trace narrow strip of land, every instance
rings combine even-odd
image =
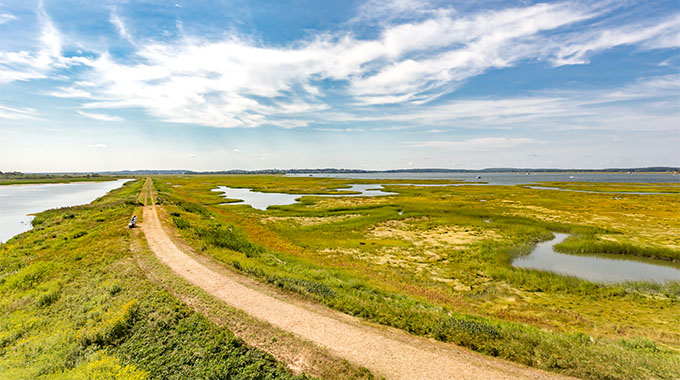
[[[146,205],[144,209],[142,227],[150,248],[160,261],[189,282],[229,305],[242,310],[257,319],[265,321],[275,326],[328,349],[332,354],[369,369],[379,376],[396,380],[430,379],[434,380],[467,379],[552,379],[562,377],[478,354],[452,345],[440,343],[402,333],[367,325],[356,319],[340,313],[326,310],[322,312],[274,297],[261,289],[246,285],[235,277],[213,270],[199,262],[179,248],[162,227],[155,205]],[[145,199],[151,198],[151,182],[147,180]]]

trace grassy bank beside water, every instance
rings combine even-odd
[[[0,246],[0,379],[296,379],[307,378],[303,375],[295,376],[270,356],[246,345],[228,330],[217,325],[185,305],[163,288],[147,279],[135,261],[135,255],[142,255],[151,261],[152,254],[143,249],[133,253],[130,246],[135,233],[125,227],[129,218],[139,207],[137,196],[142,184],[138,182],[130,183],[89,205],[49,211],[38,214],[34,221],[35,229],[19,236]]]
[[[96,174],[88,175],[46,175],[24,174],[18,174],[0,173],[0,185],[28,184],[60,183],[106,181],[112,181],[123,178],[131,178],[132,176],[123,177],[111,176],[104,176]]]
[[[508,264],[514,256],[527,253],[536,242],[548,239],[554,230],[635,247],[626,253],[662,252],[672,259],[679,257],[677,195],[628,195],[616,200],[613,195],[533,190],[515,186],[418,187],[394,185],[386,188],[401,195],[375,198],[339,198],[303,197],[300,204],[272,207],[263,212],[244,205],[220,205],[225,199],[210,190],[220,185],[255,188],[270,191],[317,193],[360,181],[274,176],[202,176],[194,177],[157,177],[154,183],[168,213],[165,218],[196,251],[263,282],[352,315],[547,370],[591,379],[676,378],[680,375],[680,284],[629,283],[605,285],[538,271],[517,269]]]

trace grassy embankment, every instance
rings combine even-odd
[[[276,191],[318,193],[357,181],[312,178],[264,176],[158,177],[155,182],[171,219],[183,238],[199,252],[262,281],[349,314],[422,335],[463,345],[478,351],[557,372],[593,379],[676,378],[680,373],[680,284],[636,283],[604,285],[538,271],[515,269],[509,265],[513,256],[527,253],[536,242],[549,238],[553,230],[636,246],[635,253],[659,250],[675,261],[680,255],[677,195],[626,195],[616,200],[612,195],[533,190],[520,187],[477,186],[461,187],[420,187],[390,186],[399,196],[372,198],[303,198],[301,204],[277,207],[262,212],[243,205],[219,206],[224,200],[210,188],[221,185]]]
[[[35,229],[19,236],[0,246],[0,379],[168,379],[228,378],[233,379],[298,379],[270,356],[245,345],[228,330],[217,325],[186,306],[162,287],[149,281],[136,263],[131,248],[131,239],[135,239],[134,233],[124,227],[132,213],[140,208],[136,198],[142,183],[130,183],[89,205],[49,211],[38,214],[34,221]],[[153,256],[142,248],[135,255],[153,263]]]
[[[25,174],[17,173],[19,174],[0,173],[0,185],[27,184],[58,183],[85,182],[104,181],[111,181],[123,178],[132,178],[128,177],[102,176],[97,174],[79,175],[45,175]]]

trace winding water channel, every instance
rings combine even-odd
[[[31,222],[34,216],[30,215],[50,209],[90,203],[108,192],[121,186],[131,179],[120,179],[115,181],[97,182],[84,182],[41,184],[0,185],[0,244],[15,236],[32,228]]]
[[[554,246],[560,243],[570,235],[562,233],[555,233],[555,239],[539,243],[529,255],[517,258],[513,261],[512,265],[519,268],[543,270],[576,277],[596,282],[612,283],[630,281],[645,281],[661,283],[672,281],[680,281],[680,268],[669,263],[665,263],[657,260],[645,259],[631,256],[604,254],[586,256],[563,254],[555,251]]]
[[[598,254],[585,256],[564,254],[557,252],[552,248],[570,235],[561,233],[555,233],[555,239],[540,243],[530,254],[516,259],[511,265],[520,268],[543,270],[576,277],[596,282],[612,283],[630,281],[645,281],[661,283],[669,281],[680,281],[680,266],[655,260],[631,256]],[[224,203],[228,205],[249,205],[255,209],[264,210],[273,205],[288,205],[297,203],[302,196],[337,197],[377,196],[392,195],[397,194],[384,191],[382,185],[370,184],[361,184],[339,190],[346,191],[359,192],[354,194],[296,194],[259,192],[248,188],[236,188],[221,186],[212,191],[221,192],[223,197],[230,199],[236,199],[242,201],[234,203]],[[437,184],[435,185],[414,185],[417,186],[456,186],[460,184]]]
[[[345,194],[295,194],[268,192],[260,192],[247,188],[234,188],[226,186],[221,186],[211,191],[222,192],[224,198],[241,200],[243,202],[233,203],[226,203],[237,205],[249,205],[255,209],[266,210],[268,206],[281,205],[289,205],[297,203],[299,198],[304,196],[327,197],[346,197],[377,196],[396,195],[398,194],[384,191],[382,185],[370,184],[356,184],[346,188],[337,189],[340,191],[354,192]]]

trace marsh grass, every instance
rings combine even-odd
[[[103,176],[95,174],[93,175],[78,176],[60,175],[30,175],[32,174],[14,175],[0,174],[0,185],[27,184],[61,183],[84,182],[90,182],[111,181],[119,179],[122,177],[110,176]],[[129,176],[124,178],[130,178]]]
[[[569,194],[567,201],[541,198],[539,192],[515,187],[417,188],[387,188],[402,193],[399,197],[387,198],[377,205],[362,204],[360,198],[338,208],[331,200],[304,196],[299,204],[275,207],[262,211],[245,206],[220,206],[220,198],[211,189],[218,185],[253,187],[281,191],[289,181],[296,190],[328,187],[328,183],[317,179],[230,176],[183,179],[165,177],[153,182],[162,197],[169,200],[165,205],[183,239],[197,250],[232,268],[279,288],[313,300],[345,313],[420,335],[458,344],[482,352],[540,368],[591,379],[674,378],[680,374],[680,335],[676,321],[680,295],[677,282],[664,285],[641,283],[605,285],[539,271],[518,269],[509,265],[513,258],[529,252],[536,243],[550,239],[553,231],[577,234],[624,234],[620,226],[604,224],[580,224],[576,218],[543,218],[544,210],[592,206],[589,194]],[[464,233],[491,231],[496,238],[483,238],[476,243],[442,249],[440,244],[425,245],[394,238],[371,237],[370,232],[376,225],[398,220],[415,235],[445,226],[459,226]],[[290,222],[295,217],[334,217],[344,215],[359,215],[326,223],[306,225]],[[395,259],[398,264],[383,263],[385,251],[406,255]],[[428,250],[439,258],[424,261],[417,256]],[[651,341],[657,349],[641,349],[640,339]],[[258,220],[274,216],[282,220],[263,224]],[[248,242],[258,248],[257,254],[248,254]],[[182,184],[177,188],[166,185],[169,181]],[[523,211],[539,212],[538,218]]]
[[[657,247],[651,246],[642,247],[632,244],[599,239],[595,234],[582,234],[571,236],[559,244],[555,245],[554,249],[559,252],[574,254],[617,254],[643,257],[672,262],[680,262],[680,251],[664,247]]]
[[[0,379],[113,379],[126,380],[157,379],[304,379],[304,375],[294,376],[270,356],[245,345],[228,330],[218,326],[183,304],[161,287],[148,281],[133,259],[130,244],[131,232],[126,226],[131,214],[136,211],[140,182],[130,183],[89,205],[47,211],[37,215],[36,229],[20,235],[0,246]]]

